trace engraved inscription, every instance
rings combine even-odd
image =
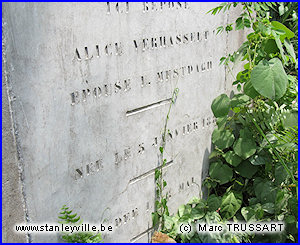
[[[121,216],[114,219],[115,220],[115,224],[116,228],[121,227],[119,226],[127,224],[130,220],[131,220],[135,219],[138,215],[138,208],[136,208],[132,209],[133,210],[127,212]]]
[[[143,11],[144,13],[154,11],[162,11],[168,9],[188,9],[188,3],[186,2],[144,2],[143,5]]]
[[[79,167],[80,168],[75,169],[75,180],[77,180],[83,178],[83,177],[91,175],[97,172],[98,172],[103,169],[102,159],[100,159],[95,162],[88,163],[83,166]]]

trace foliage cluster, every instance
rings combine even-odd
[[[215,147],[210,156],[209,176],[205,179],[204,184],[208,189],[209,193],[207,200],[194,198],[185,205],[180,206],[177,214],[173,215],[164,214],[162,231],[179,242],[297,242],[298,238],[298,113],[298,82],[297,73],[298,65],[297,54],[298,41],[297,37],[298,3],[247,3],[224,3],[210,11],[213,15],[241,5],[242,12],[235,22],[223,27],[218,27],[217,32],[239,30],[250,27],[251,33],[247,35],[247,39],[236,52],[220,59],[221,63],[230,69],[231,64],[244,62],[243,69],[236,75],[234,83],[237,92],[229,97],[223,93],[213,101],[211,108],[217,120],[217,126],[212,135],[212,141]],[[184,222],[193,224],[197,221],[209,222],[244,221],[248,222],[265,221],[284,221],[286,225],[285,232],[272,235],[263,235],[245,234],[241,236],[230,234],[211,235],[207,234],[177,234],[178,224]]]
[[[82,232],[70,233],[64,232],[61,237],[65,242],[70,243],[98,243],[102,242],[102,240],[101,233],[86,232]],[[59,220],[59,224],[60,223],[71,225],[79,225],[83,222],[80,220],[80,216],[77,215],[77,213],[73,213],[73,210],[69,209],[65,204],[61,209],[60,215],[58,216]]]

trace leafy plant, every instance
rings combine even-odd
[[[248,28],[252,30],[247,39],[236,52],[221,58],[220,63],[225,65],[232,74],[230,65],[244,61],[243,69],[233,78],[237,93],[229,97],[225,94],[219,95],[212,103],[211,108],[217,120],[217,126],[212,135],[214,149],[210,155],[209,176],[202,182],[208,189],[208,200],[193,199],[185,205],[179,207],[177,214],[165,217],[162,231],[180,242],[298,242],[298,236],[298,129],[298,81],[297,77],[298,61],[297,54],[298,40],[295,34],[298,19],[297,12],[298,7],[297,3],[246,2],[248,3],[223,3],[208,12],[214,15],[222,11],[226,11],[233,7],[242,6],[242,12],[235,22],[223,27],[218,27],[217,32],[237,30]],[[284,221],[287,225],[284,233],[269,235],[254,235],[244,234],[239,236],[232,234],[205,235],[196,233],[186,234],[178,234],[177,230],[180,222],[193,224],[197,221],[222,223],[229,220],[250,222],[257,221]]]
[[[237,51],[221,59],[221,63],[223,63],[229,68],[230,63],[245,61],[244,69],[238,73],[233,84],[237,86],[238,93],[229,98],[224,94],[217,97],[212,104],[212,110],[217,119],[217,126],[211,138],[216,148],[211,155],[211,159],[209,175],[205,182],[212,195],[221,196],[220,213],[222,220],[266,221],[271,220],[279,221],[284,220],[289,226],[284,235],[253,236],[249,239],[254,242],[262,241],[277,242],[297,241],[297,208],[296,204],[288,206],[288,202],[296,203],[298,199],[298,168],[298,153],[297,100],[298,92],[295,86],[297,82],[297,71],[298,61],[292,42],[296,35],[287,27],[278,21],[270,21],[268,10],[273,9],[278,5],[274,3],[241,3],[243,11],[239,18],[235,21],[236,30],[247,28],[252,28],[253,32],[247,35],[247,39]],[[223,4],[221,9],[229,8],[230,4]],[[221,7],[211,10],[214,15]],[[234,135],[234,139],[229,140],[229,135]]]
[[[102,238],[100,233],[87,232],[83,232],[69,233],[64,232],[62,235],[62,239],[67,242],[70,243],[97,243],[102,242]],[[58,216],[59,220],[59,223],[67,224],[72,225],[79,225],[83,222],[80,220],[80,216],[77,215],[77,213],[71,213],[74,211],[68,208],[65,204],[61,209],[60,215]]]
[[[164,157],[164,152],[166,144],[166,136],[168,131],[167,126],[172,106],[176,101],[178,95],[179,89],[175,88],[172,95],[171,101],[166,118],[164,127],[162,135],[162,143],[160,147],[159,148],[160,154],[160,158],[162,162],[162,164],[155,171],[155,181],[156,185],[155,192],[156,196],[155,205],[155,210],[152,214],[152,220],[154,229],[157,230],[159,229],[159,226],[161,226],[161,229],[164,229],[165,221],[165,216],[169,216],[169,212],[167,204],[168,197],[167,193],[163,193],[164,189],[167,185],[167,183],[163,178],[163,167],[166,165],[167,161]]]

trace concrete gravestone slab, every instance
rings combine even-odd
[[[31,222],[56,222],[59,209],[64,203],[79,212],[85,222],[98,223],[106,218],[115,228],[115,233],[105,235],[105,242],[148,242],[152,225],[151,214],[154,208],[155,189],[154,172],[158,165],[162,131],[173,90],[178,86],[179,94],[170,116],[166,150],[167,164],[164,170],[169,198],[170,211],[175,212],[179,205],[186,202],[201,191],[201,182],[207,171],[208,156],[211,145],[210,137],[215,123],[210,107],[211,101],[226,88],[227,81],[224,67],[219,65],[219,59],[226,54],[228,43],[226,34],[215,35],[213,30],[227,21],[227,15],[212,16],[207,13],[216,3],[189,3],[185,2],[156,3],[5,3],[4,8],[4,21],[6,25],[6,44],[8,81],[17,145],[22,167],[22,178],[27,219]],[[52,242],[57,240],[57,236],[31,234],[30,239],[35,242]]]

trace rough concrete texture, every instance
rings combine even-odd
[[[14,99],[12,106],[20,160],[24,170],[24,195],[28,212],[28,218],[32,223],[57,222],[58,211],[64,203],[78,212],[85,222],[98,223],[105,219],[114,226],[115,233],[103,235],[106,242],[150,242],[152,221],[151,213],[154,209],[154,169],[159,166],[159,148],[163,128],[173,90],[178,87],[179,93],[168,123],[169,132],[165,153],[167,164],[164,170],[171,214],[181,205],[201,192],[201,183],[207,172],[209,154],[211,150],[211,135],[215,122],[210,107],[212,100],[221,93],[229,91],[229,84],[224,67],[219,65],[219,60],[235,42],[229,44],[226,33],[216,36],[213,30],[228,21],[228,14],[213,16],[205,13],[217,3],[27,3],[5,3],[4,8],[8,33],[7,55],[9,82]],[[29,237],[35,242],[57,242],[58,235],[41,235],[33,234]]]
[[[19,172],[16,146],[13,131],[13,127],[11,114],[7,91],[7,82],[5,70],[5,55],[3,52],[2,57],[2,71],[3,69],[2,78],[2,242],[16,242],[23,243],[27,242],[27,238],[25,234],[18,234],[14,232],[14,225],[18,223],[24,223],[25,219],[24,203],[23,201],[21,184]],[[5,50],[5,38],[2,38],[2,50]]]

